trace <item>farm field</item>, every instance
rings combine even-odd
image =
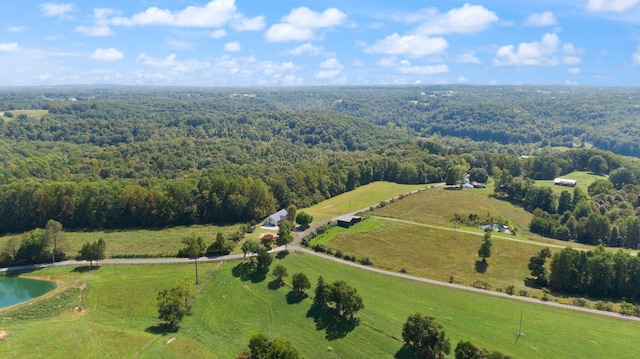
[[[380,202],[396,196],[405,193],[423,188],[429,185],[405,185],[388,182],[374,182],[367,185],[358,187],[354,190],[326,200],[320,203],[305,209],[298,209],[304,211],[313,216],[314,223],[321,222],[338,216],[344,214],[365,209]]]
[[[0,329],[8,331],[8,335],[0,344],[0,356],[66,358],[71,357],[214,358],[232,358],[245,348],[250,335],[258,332],[290,341],[304,357],[323,358],[405,358],[401,345],[401,328],[408,315],[417,312],[434,316],[444,327],[453,347],[462,340],[519,358],[571,358],[600,357],[631,358],[635,356],[635,335],[640,324],[636,322],[581,313],[477,293],[472,293],[368,272],[305,254],[292,253],[277,261],[285,266],[290,274],[304,271],[314,285],[321,274],[326,281],[343,280],[355,287],[363,298],[365,307],[359,314],[360,324],[352,328],[317,329],[313,317],[308,314],[310,299],[287,301],[288,287],[274,288],[271,284],[272,276],[256,281],[242,279],[242,261],[226,262],[219,268],[217,263],[202,263],[201,268],[201,282],[206,282],[190,316],[185,317],[176,333],[158,334],[155,301],[157,292],[193,275],[193,265],[107,266],[91,271],[66,267],[49,268],[33,272],[28,275],[60,280],[64,282],[61,288],[86,285],[86,289],[80,293],[84,299],[69,303],[60,313],[44,313],[33,319],[15,318],[12,310],[0,311],[2,318]],[[519,327],[520,312],[523,318],[522,337],[515,343],[515,334]],[[48,296],[47,308],[55,307],[57,292]],[[70,309],[79,304],[86,310],[79,312]],[[37,300],[30,307],[38,309]]]
[[[591,183],[598,179],[602,179],[606,180],[608,177],[601,175],[597,175],[590,172],[579,171],[575,171],[562,176],[560,178],[572,179],[577,180],[577,187],[581,188],[585,194],[588,193],[588,188]],[[541,187],[551,187],[556,195],[559,195],[563,190],[567,190],[569,193],[573,194],[573,187],[566,187],[555,185],[553,180],[536,180],[534,185]]]
[[[23,114],[28,116],[29,118],[38,119],[42,117],[48,113],[48,111],[46,110],[10,110],[12,111],[7,111],[9,112],[14,116],[12,117],[7,117],[5,113],[3,113],[1,118],[5,120],[11,120]]]

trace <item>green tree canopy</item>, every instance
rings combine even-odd
[[[435,318],[418,313],[409,316],[403,327],[402,334],[403,342],[405,346],[421,358],[427,358],[440,359],[449,354],[451,349],[449,341],[441,325],[437,322]]]

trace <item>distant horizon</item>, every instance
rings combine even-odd
[[[137,0],[118,2],[104,0],[78,1],[25,0],[0,2],[0,11],[6,15],[0,30],[0,87],[65,85],[166,86],[228,87],[422,85],[635,87],[640,85],[640,0],[572,0],[552,2],[546,0],[474,2],[458,0],[388,2],[381,0],[324,0],[315,2],[295,0],[262,1],[240,0]]]

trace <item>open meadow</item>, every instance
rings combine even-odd
[[[1,118],[5,120],[11,120],[23,114],[29,117],[29,118],[38,119],[42,117],[48,113],[48,110],[13,110],[9,111],[3,112]],[[12,115],[12,117],[8,117],[6,112],[10,112]]]
[[[594,174],[594,173],[582,171],[576,171],[560,176],[563,178],[568,179],[572,179],[577,180],[577,187],[581,188],[585,194],[588,193],[588,188],[590,184],[599,179],[607,180],[607,176]],[[565,190],[572,194],[574,188],[570,187],[565,187],[557,185],[554,185],[554,180],[536,180],[535,185],[539,187],[548,187],[552,188],[555,194],[558,195],[564,190]]]
[[[183,320],[177,333],[160,333],[156,316],[156,295],[159,290],[173,286],[178,280],[193,279],[193,266],[189,264],[126,266],[106,265],[97,270],[69,267],[48,268],[27,273],[31,276],[60,280],[64,283],[57,291],[25,306],[27,312],[8,309],[1,311],[0,329],[8,331],[8,335],[0,344],[0,357],[81,358],[85,357],[198,358],[232,358],[244,349],[250,336],[257,332],[290,341],[305,358],[408,358],[401,348],[401,329],[408,315],[417,312],[434,316],[444,327],[453,347],[462,340],[519,358],[574,358],[599,357],[632,358],[636,356],[635,339],[640,323],[588,314],[417,282],[368,272],[305,254],[292,253],[277,262],[286,267],[290,276],[298,271],[307,274],[314,286],[320,274],[328,281],[343,280],[356,287],[366,306],[359,313],[360,322],[358,326],[319,325],[310,309],[311,299],[296,300],[287,295],[291,288],[274,286],[271,274],[263,279],[245,275],[243,261],[201,264],[201,292],[192,314]],[[55,300],[72,288],[78,288],[71,300]],[[521,313],[523,318],[522,331],[524,335],[515,341]],[[28,316],[30,308],[42,311]],[[83,311],[73,310],[78,305]]]

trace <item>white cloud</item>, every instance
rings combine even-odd
[[[190,60],[178,61],[176,54],[172,54],[165,58],[155,58],[142,53],[136,59],[136,61],[150,67],[168,70],[169,74],[173,75],[189,73],[200,71],[211,67],[211,63],[207,61],[203,61],[191,59]]]
[[[401,36],[395,33],[383,39],[378,41],[374,44],[366,48],[365,51],[369,53],[380,53],[390,55],[402,55],[416,57],[440,54],[445,51],[448,46],[447,42],[444,38],[438,37],[430,37],[419,35],[411,35]]]
[[[114,34],[113,30],[109,26],[109,21],[108,17],[117,13],[115,10],[108,8],[95,8],[93,11],[93,16],[94,24],[91,26],[77,26],[75,29],[76,32],[82,33],[88,36],[102,37],[106,36],[110,36]]]
[[[47,80],[52,78],[54,76],[49,73],[45,73],[34,77],[37,79],[40,80]]]
[[[14,43],[0,43],[0,52],[14,52],[19,50],[19,46],[18,43],[12,42]]]
[[[381,67],[385,67],[389,68],[393,67],[398,72],[402,74],[424,74],[428,75],[449,72],[450,70],[446,64],[417,66],[412,65],[410,61],[406,60],[400,60],[394,56],[385,57],[377,61],[376,64]]]
[[[95,26],[89,27],[83,26],[79,26],[75,28],[75,31],[82,33],[88,36],[93,36],[97,37],[110,36],[114,34],[114,32],[107,26],[101,26],[97,25]]]
[[[306,43],[299,46],[288,51],[288,54],[293,55],[301,55],[307,53],[305,54],[314,55],[320,55],[323,49],[324,48],[320,46],[316,46],[310,43]]]
[[[507,45],[499,48],[494,59],[495,66],[520,65],[555,66],[561,63],[570,65],[579,63],[581,59],[577,56],[581,53],[581,50],[577,49],[570,43],[564,44],[560,49],[560,41],[557,34],[544,34],[540,42],[520,43],[517,48],[513,45]],[[561,54],[561,58],[557,57]]]
[[[228,52],[236,52],[241,50],[241,46],[239,42],[229,42],[224,45],[224,50]]]
[[[242,14],[238,12],[235,4],[235,0],[214,0],[209,2],[204,6],[188,6],[181,10],[173,12],[167,9],[161,9],[157,7],[151,7],[130,17],[115,17],[110,20],[111,24],[123,26],[149,26],[153,25],[164,26],[189,27],[220,27],[228,23],[233,23],[236,30],[261,30],[264,26],[264,17],[260,16],[250,19],[245,18]]]
[[[257,31],[262,30],[266,26],[265,17],[263,16],[258,16],[250,19],[242,18],[237,21],[232,22],[231,25],[235,30],[242,31]]]
[[[589,11],[596,12],[612,12],[621,13],[631,9],[635,7],[640,4],[640,0],[589,0],[586,6]]]
[[[278,23],[271,26],[265,34],[265,38],[269,42],[304,41],[313,39],[315,36],[315,30],[335,27],[343,24],[347,20],[347,15],[335,8],[330,8],[321,13],[313,11],[306,7],[300,7],[294,9]]]
[[[460,76],[457,81],[460,83],[467,83],[469,81],[468,78],[467,78],[464,76]]]
[[[365,66],[364,62],[360,60],[356,60],[352,63],[354,66],[361,67]]]
[[[425,22],[418,27],[417,32],[424,35],[456,33],[476,33],[485,30],[490,24],[499,20],[498,16],[494,12],[489,10],[483,6],[466,4],[462,6],[464,7],[452,9],[446,13],[441,14],[436,10],[426,10],[430,16],[426,17]]]
[[[464,63],[479,64],[481,63],[479,59],[476,56],[474,50],[470,52],[459,55],[456,59],[457,62]]]
[[[325,61],[321,62],[319,66],[324,69],[316,73],[315,77],[319,79],[323,79],[336,78],[343,71],[344,67],[336,58],[332,57],[325,60]]]
[[[24,32],[29,30],[29,28],[24,26],[12,26],[8,28],[7,27],[7,31],[11,32],[16,33]]]
[[[640,44],[639,44],[635,53],[632,54],[632,60],[633,66],[637,66],[640,65]]]
[[[93,59],[107,61],[119,60],[123,58],[124,58],[124,54],[120,51],[114,48],[110,48],[106,49],[99,48],[97,49],[96,49],[92,56]]]
[[[72,12],[74,9],[74,4],[56,3],[40,3],[40,9],[43,15],[47,17],[58,17],[62,19],[66,18],[68,13]]]
[[[396,68],[397,71],[403,74],[421,74],[428,75],[449,72],[449,67],[445,64],[440,64],[438,65],[412,66],[401,66]]]
[[[209,37],[217,39],[220,38],[225,37],[227,34],[226,30],[222,29],[220,29],[213,31],[209,36]]]
[[[571,74],[576,74],[576,75],[581,73],[581,69],[579,68],[569,68],[567,71]]]
[[[548,11],[543,11],[545,12],[531,14],[525,21],[524,24],[528,26],[550,26],[557,25],[557,20],[552,12]]]

